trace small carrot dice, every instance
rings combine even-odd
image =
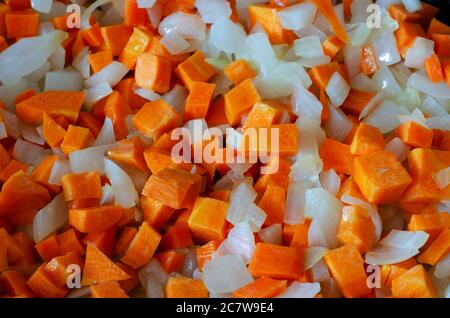
[[[436,289],[433,283],[431,278],[422,265],[417,265],[410,269],[403,274],[396,278],[392,282],[392,296],[399,298],[435,298],[437,294]]]
[[[88,146],[92,136],[89,129],[82,127],[70,125],[61,144],[61,149],[63,153],[67,155],[71,152],[82,149]]]
[[[135,72],[136,84],[140,87],[147,89],[152,90],[158,93],[166,93],[169,89],[172,71],[170,62],[165,60],[162,58],[149,53],[144,53],[139,55],[137,59],[136,68]]]
[[[433,139],[433,132],[432,130],[417,123],[412,121],[404,123],[397,127],[396,132],[399,138],[406,144],[412,147],[431,148],[432,143]]]

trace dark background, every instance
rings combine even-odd
[[[422,2],[428,3],[432,5],[440,8],[440,12],[437,16],[438,19],[447,24],[450,24],[450,0],[422,0]]]

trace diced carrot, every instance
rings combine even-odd
[[[339,72],[345,79],[346,77],[347,76],[343,76],[342,71],[338,63],[336,62],[330,62],[332,63],[323,64],[312,67],[309,72],[311,79],[315,85],[321,89],[326,90],[328,83],[331,78],[331,77],[335,72]]]
[[[446,213],[438,213],[434,214],[430,214],[412,215],[412,216],[408,225],[408,231],[423,231],[427,232],[430,236],[430,240],[432,240],[438,236],[444,229],[450,229],[450,214]]]
[[[157,230],[161,229],[167,222],[171,217],[176,210],[172,208],[155,199],[151,196],[147,197],[142,195],[141,200],[141,208],[142,206],[144,220],[148,222],[151,226]]]
[[[410,269],[403,274],[396,278],[392,280],[392,295],[397,298],[435,298],[437,294],[436,289],[431,279],[425,269],[422,265],[417,265]]]
[[[54,163],[60,158],[57,156],[55,154],[44,159],[33,171],[31,175],[31,178],[38,183],[44,186],[52,193],[59,193],[61,189],[61,187],[57,185],[52,185],[48,183],[48,182]]]
[[[198,280],[185,277],[170,277],[169,278],[165,287],[165,296],[168,298],[207,298],[209,294],[202,280]]]
[[[164,93],[168,91],[170,86],[171,74],[171,63],[162,58],[149,53],[143,53],[137,57],[135,76],[136,80],[136,84],[140,87],[147,89],[152,90],[158,93]]]
[[[290,163],[286,160],[282,158],[272,158],[266,166],[269,169],[273,171],[272,169],[278,168],[274,174],[261,175],[254,187],[256,191],[260,192],[264,190],[267,186],[272,185],[279,186],[287,190],[289,183]]]
[[[444,75],[442,67],[439,58],[436,54],[433,54],[425,60],[425,69],[427,74],[429,78],[432,82],[439,82],[444,81]]]
[[[353,138],[352,142],[350,146],[350,152],[354,155],[368,155],[375,152],[384,150],[384,141],[383,136],[378,128],[361,123],[358,127]]]
[[[10,270],[2,273],[0,277],[0,283],[6,291],[8,295],[13,296],[21,296],[29,298],[30,297],[34,297],[33,293],[27,285],[26,282],[26,278],[19,272],[14,270]]]
[[[233,296],[237,298],[273,298],[277,296],[287,289],[287,280],[278,280],[265,277],[262,277],[249,284],[244,286],[233,292]]]
[[[133,30],[130,26],[123,24],[104,26],[100,28],[101,35],[103,39],[103,44],[106,49],[111,52],[113,57],[119,56],[126,45],[129,39],[132,34]]]
[[[337,35],[333,35],[329,37],[328,37],[326,41],[324,41],[322,45],[323,47],[324,53],[329,56],[330,56],[331,59],[334,59],[341,49],[343,49],[345,45],[345,43],[341,41]]]
[[[117,226],[113,226],[108,229],[104,231],[100,232],[93,232],[89,233],[85,236],[83,240],[83,244],[88,245],[90,244],[95,246],[107,256],[112,257],[115,242],[115,238],[117,231]]]
[[[144,150],[145,146],[142,141],[139,137],[135,137],[131,139],[125,139],[121,140],[117,146],[107,151],[108,156],[115,161],[131,166],[140,170],[146,170],[147,166],[144,157]]]
[[[167,274],[168,273],[179,272],[181,271],[186,258],[185,254],[182,253],[176,250],[172,250],[164,252],[155,255],[155,257],[159,262]]]
[[[131,277],[131,278],[124,280],[119,281],[119,284],[123,291],[128,294],[130,292],[137,286],[140,284],[140,283],[137,271],[131,267],[122,263],[118,262],[115,264],[119,267]]]
[[[202,271],[204,265],[207,261],[211,260],[214,253],[217,249],[219,247],[220,243],[219,241],[211,241],[197,248],[196,252],[197,256],[197,260],[199,271]]]
[[[368,104],[376,95],[373,93],[360,91],[356,89],[352,88],[349,93],[349,94],[343,104],[340,108],[346,112],[354,115],[359,116],[360,114]]]
[[[36,95],[38,93],[33,89],[28,89],[16,96],[15,101],[14,99],[14,104],[17,104],[23,101]]]
[[[225,237],[225,229],[227,225],[226,218],[228,207],[228,203],[226,202],[210,198],[198,197],[195,203],[188,221],[189,227],[195,239],[204,243],[213,240],[222,241]]]
[[[0,179],[2,182],[6,182],[10,177],[19,171],[26,173],[28,168],[26,164],[20,163],[20,162],[13,159],[9,163],[0,173]]]
[[[323,169],[326,170],[332,169],[336,171],[335,172],[349,175],[353,174],[353,156],[350,151],[350,146],[346,145],[335,140],[327,137],[320,147],[319,152],[321,158],[323,162]]]
[[[58,116],[64,116],[71,123],[75,123],[77,119],[80,110],[85,98],[85,94],[82,92],[48,91],[47,91],[36,95],[16,105],[16,112],[18,117],[27,123],[35,125],[41,124],[43,119],[43,113],[46,112],[50,117],[54,118]]]
[[[425,264],[434,265],[447,254],[450,250],[450,229],[446,228],[439,235],[427,248],[422,254],[418,256],[418,261]]]
[[[11,11],[17,11],[29,9],[31,8],[31,1],[29,0],[5,0],[6,5],[10,8]]]
[[[55,257],[62,255],[56,235],[53,235],[38,243],[35,247],[41,258],[45,261],[49,261]]]
[[[417,265],[415,258],[411,258],[404,261],[397,263],[393,264],[383,265],[381,267],[381,281],[382,285],[383,285],[390,288],[392,287],[392,280],[400,276],[408,270],[412,268]]]
[[[17,232],[12,235],[11,235],[14,240],[18,245],[21,251],[23,251],[23,257],[19,258],[17,262],[14,263],[17,265],[21,265],[23,266],[36,264],[38,259],[38,255],[37,254],[34,246],[35,244],[33,240],[23,232]]]
[[[129,298],[129,297],[123,290],[120,286],[119,282],[115,281],[107,281],[109,282],[101,283],[97,285],[90,286],[91,293],[91,297],[94,298],[110,298],[108,299],[115,298]]]
[[[85,249],[81,242],[79,238],[79,234],[75,229],[71,228],[70,229],[58,235],[57,234],[57,239],[58,243],[61,253],[61,255],[64,255],[70,252],[76,252],[80,255],[84,255],[85,253]]]
[[[231,90],[225,94],[225,113],[227,118],[230,125],[236,125],[240,120],[242,115],[246,113],[251,110],[255,103],[261,100],[261,98],[253,84],[251,80],[247,79]]]
[[[325,0],[327,1],[319,0],[310,0],[318,9],[320,13],[324,15],[328,21],[329,24],[334,33],[343,43],[347,43],[349,39],[344,27],[340,21],[333,7],[331,0]]]
[[[147,101],[142,97],[138,95],[134,92],[135,86],[135,79],[133,78],[127,78],[122,80],[114,87],[122,94],[127,104],[133,109],[138,109],[142,107]]]
[[[94,73],[98,72],[111,63],[112,63],[113,59],[113,58],[112,54],[110,50],[104,50],[98,52],[89,54],[89,55],[88,59],[91,67]]]
[[[20,39],[18,38],[37,36],[39,32],[39,14],[36,12],[30,11],[15,11],[7,13],[5,17],[7,36],[9,38]]]
[[[64,31],[68,30],[68,19],[70,15],[71,14],[66,14],[64,15],[58,16],[51,19],[50,20],[56,30],[64,30]]]
[[[413,44],[417,36],[425,37],[425,32],[419,24],[406,22],[399,22],[399,28],[394,32],[399,50],[402,57],[406,57],[406,52]]]
[[[85,112],[80,112],[78,118],[77,125],[86,128],[90,129],[89,130],[95,139],[97,137],[102,127],[102,125],[91,113]]]
[[[257,75],[250,65],[246,60],[241,59],[233,62],[229,64],[225,67],[224,72],[227,77],[234,85],[238,85],[242,82],[247,79],[251,79]]]
[[[194,81],[206,82],[210,80],[217,72],[214,67],[209,64],[205,61],[205,57],[204,53],[200,51],[196,51],[196,52],[183,62],[179,64],[175,70],[175,72],[187,88],[190,89]]]
[[[60,287],[63,287],[67,285],[67,280],[71,272],[68,270],[70,265],[78,265],[81,270],[84,264],[83,260],[77,252],[71,252],[63,256],[59,256],[54,258],[50,261],[44,266],[44,270],[47,275],[54,283]]]
[[[130,244],[134,238],[138,230],[134,227],[124,227],[118,236],[115,243],[114,250],[114,255],[120,256],[120,257],[124,255]]]
[[[250,261],[248,269],[253,276],[258,277],[266,276],[271,278],[280,279],[297,279],[301,277],[302,273],[301,269],[303,261],[299,251],[295,248],[263,243],[257,243],[252,259]]]
[[[157,174],[150,176],[142,192],[144,196],[150,197],[150,196],[175,209],[185,208],[189,208],[193,206],[195,200],[200,192],[202,184],[202,178],[197,174],[192,174],[183,170],[177,169],[167,168]]]
[[[69,222],[72,226],[78,230],[83,233],[98,232],[104,231],[118,222],[120,219],[124,210],[122,207],[114,206],[104,206],[98,207],[72,210],[69,211]]]
[[[64,196],[66,201],[72,201],[77,199],[81,199],[100,198],[102,195],[102,190],[101,186],[100,175],[96,172],[89,172],[91,173],[73,174],[67,174],[63,176],[61,180],[64,192]]]
[[[92,136],[89,129],[79,126],[69,125],[68,129],[60,146],[63,153],[67,155],[71,152],[82,149],[88,146],[90,141],[92,140]]]
[[[138,7],[137,0],[125,0],[124,15],[124,21],[126,25],[134,26],[137,25],[144,25],[148,23],[149,22],[149,18],[148,14],[146,10]]]
[[[343,209],[342,215],[336,236],[339,241],[343,244],[347,244],[354,245],[360,253],[364,253],[370,250],[374,243],[375,233],[375,227],[370,216],[366,210],[359,206],[351,206]]]
[[[133,116],[132,122],[135,128],[144,135],[155,140],[159,138],[163,134],[177,127],[181,124],[181,118],[172,107],[161,99],[157,100],[158,101],[146,103],[134,117]]]
[[[436,54],[440,56],[441,57],[446,57],[446,58],[450,57],[450,34],[431,34],[431,40],[433,40],[435,44],[434,49]]]
[[[163,236],[158,247],[162,250],[168,250],[189,247],[193,245],[193,241],[190,233],[189,228],[186,224],[174,224],[168,228],[166,232]]]
[[[433,18],[430,23],[428,27],[428,34],[434,34],[432,33],[441,34],[450,34],[450,26],[447,25],[439,20],[435,18]]]
[[[88,244],[87,248],[86,257],[81,284],[83,286],[90,286],[90,285],[106,283],[112,281],[116,281],[125,280],[131,277],[119,267],[96,247],[92,244]]]
[[[258,203],[258,206],[266,212],[267,216],[264,223],[266,225],[271,225],[279,223],[283,223],[284,217],[284,210],[286,194],[286,190],[284,188],[274,185],[268,185],[266,188],[262,197]]]
[[[324,259],[339,288],[345,297],[350,298],[367,296],[370,292],[367,283],[367,276],[364,267],[364,262],[356,247],[348,244],[328,252],[324,257]]]
[[[88,29],[84,29],[80,31],[84,41],[86,43],[92,48],[97,48],[101,46],[103,42],[103,40],[100,29],[100,24],[96,23],[92,25]]]
[[[66,132],[64,128],[63,128],[54,121],[51,117],[46,114],[48,113],[44,113],[43,118],[43,136],[46,142],[49,146],[53,148],[59,145],[63,140],[66,134]]]
[[[229,202],[231,191],[232,190],[218,190],[216,191],[211,192],[207,195],[211,198],[219,200],[226,202]]]
[[[45,298],[62,298],[67,294],[68,290],[66,286],[61,287],[51,280],[47,274],[45,270],[45,264],[43,264],[34,272],[27,282],[28,287],[33,291],[33,293],[40,297]]]
[[[430,148],[432,144],[433,136],[433,132],[432,130],[417,123],[412,121],[403,123],[397,127],[396,132],[397,136],[406,144],[412,147],[417,147]]]
[[[107,97],[106,102],[104,108],[105,116],[111,119],[112,121],[116,139],[120,140],[125,138],[128,134],[128,129],[126,123],[126,117],[132,114],[132,112],[121,93],[115,90]]]
[[[125,65],[130,69],[135,69],[137,57],[147,51],[151,43],[152,39],[152,33],[146,29],[142,28],[135,27],[132,34],[129,38],[127,43],[123,49],[119,57],[119,61]]]
[[[249,128],[251,127],[255,128],[260,127],[268,127],[275,124],[279,124],[284,113],[286,113],[291,117],[289,113],[289,106],[275,101],[266,101],[262,102],[256,102],[249,113],[248,112],[247,120],[245,124],[245,128]]]
[[[187,121],[192,119],[205,118],[207,114],[210,104],[211,103],[216,85],[208,83],[200,82],[193,82],[191,87],[190,92],[185,104],[184,116],[184,120]]]
[[[15,263],[21,259],[24,255],[24,251],[22,250],[20,245],[15,241],[13,237],[8,234],[5,229],[1,228],[0,229],[0,239],[6,243],[7,255],[8,264],[9,263]]]

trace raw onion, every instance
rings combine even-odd
[[[17,160],[21,162],[35,167],[39,165],[42,160],[43,160],[51,154],[51,151],[49,150],[21,139],[17,139],[14,146],[13,155]]]
[[[276,297],[279,298],[313,298],[320,292],[321,288],[319,283],[304,283],[294,282],[280,295]]]
[[[104,162],[104,158],[106,151],[113,147],[114,143],[109,145],[105,145],[103,146],[86,148],[81,150],[70,152],[69,155],[70,166],[73,173],[87,173],[92,171],[96,171],[101,174],[105,174]]]
[[[324,54],[323,48],[319,38],[316,34],[312,36],[304,37],[295,41],[294,44],[295,54],[301,57],[306,58],[310,58],[314,57],[323,56]]]
[[[53,0],[31,0],[31,7],[35,10],[42,13],[50,13],[51,9],[53,5]]]
[[[444,257],[436,264],[434,273],[435,277],[439,278],[440,279],[449,279],[450,277],[450,253],[449,253]]]
[[[385,147],[385,151],[388,151],[395,154],[397,158],[400,162],[403,162],[408,156],[410,149],[410,147],[403,142],[400,138],[396,137],[395,136],[392,140],[387,143]]]
[[[299,30],[311,25],[314,21],[317,11],[317,7],[310,3],[301,3],[289,6],[277,12],[278,16],[283,28],[290,30]]]
[[[61,228],[68,222],[67,204],[62,193],[54,197],[54,199],[46,206],[39,211],[34,218],[33,223],[33,232],[34,240],[36,244],[40,242],[46,238],[50,235],[57,232]]]
[[[93,75],[85,81],[86,88],[92,88],[102,83],[106,82],[109,86],[113,87],[118,84],[123,77],[128,73],[129,69],[123,64],[117,61],[113,61],[98,72]]]
[[[341,179],[333,169],[329,169],[331,170],[323,171],[320,174],[320,180],[322,187],[335,196],[338,192],[341,184]]]
[[[201,20],[200,15],[181,12],[175,12],[168,16],[163,19],[160,23],[158,29],[159,33],[164,36],[174,31],[176,32],[185,39],[196,39],[201,40],[205,38],[206,27],[205,23]]]
[[[103,125],[92,147],[96,147],[105,145],[112,144],[116,141],[113,124],[111,119],[108,117],[106,117]]]
[[[333,104],[339,107],[343,104],[348,95],[350,91],[350,87],[341,75],[337,72],[335,72],[331,77],[326,88],[326,92],[332,103]]]
[[[327,253],[328,249],[318,246],[316,247],[309,247],[304,250],[304,258],[303,271],[306,271],[311,268],[321,260],[323,256]]]
[[[223,17],[228,18],[231,16],[232,12],[230,5],[227,0],[196,0],[195,5],[197,8],[203,21],[206,23],[215,23]]]
[[[53,165],[48,179],[48,183],[52,185],[57,185],[61,186],[62,184],[61,180],[63,176],[72,172],[70,165],[68,161],[64,159],[58,159]]]
[[[275,224],[268,226],[258,232],[258,235],[261,240],[266,243],[278,245],[282,245],[283,240],[282,233],[282,225],[280,224]]]
[[[447,167],[433,174],[433,178],[438,186],[441,190],[445,189],[450,183],[450,167]]]
[[[119,166],[112,161],[108,159],[104,159],[104,165],[106,174],[109,179],[114,190],[115,203],[125,208],[130,208],[135,206],[139,201],[139,197],[133,182],[126,172],[122,170]]]
[[[215,47],[220,50],[226,53],[234,53],[242,51],[245,47],[246,41],[246,33],[242,26],[233,22],[228,18],[222,17],[215,23],[211,26],[210,40]]]

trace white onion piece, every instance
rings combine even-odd
[[[402,90],[389,68],[387,66],[383,65],[375,75],[372,79],[372,81],[376,84],[377,88],[377,90],[384,91],[391,96],[394,97],[402,92]]]
[[[421,10],[422,6],[422,4],[420,0],[401,0],[405,7],[408,12],[415,12]]]
[[[317,247],[309,247],[304,250],[304,258],[303,271],[306,271],[311,268],[321,260],[326,253],[327,253],[328,249],[319,246]]]
[[[103,125],[93,145],[91,146],[96,147],[111,144],[115,142],[116,141],[113,124],[111,119],[108,117],[106,117]]]
[[[220,245],[214,254],[214,257],[225,255],[231,255],[239,257],[245,264],[248,264],[253,255],[255,248],[255,238],[249,224],[245,222],[241,222],[232,229],[230,231],[227,238]]]
[[[422,231],[405,231],[393,230],[370,251],[366,253],[365,258],[366,263],[374,265],[391,264],[400,262],[410,258],[418,254],[420,249],[426,242],[428,240],[429,234]]]
[[[84,86],[83,82],[83,78],[81,74],[78,70],[74,69],[66,69],[64,70],[54,71],[46,73],[45,80],[45,91],[51,90],[64,91],[78,91],[82,90]]]
[[[137,202],[139,201],[139,197],[133,182],[126,172],[124,171],[117,165],[112,161],[108,159],[104,159],[104,165],[107,177],[109,179],[114,190],[115,203],[125,208],[130,208],[136,206]]]
[[[49,13],[51,10],[53,4],[53,0],[31,0],[31,7],[35,10],[42,13]]]
[[[317,56],[309,58],[301,58],[296,61],[296,63],[300,64],[302,66],[307,68],[311,68],[316,66],[329,63],[331,60],[331,58],[327,55],[320,55],[322,56]]]
[[[305,194],[308,188],[310,183],[307,181],[296,181],[294,182],[290,182],[287,192],[284,217],[284,223],[289,224],[300,224],[304,222],[305,204]]]
[[[22,135],[24,140],[34,144],[41,145],[45,145],[45,141],[39,133],[36,127],[23,123],[21,123],[21,125]]]
[[[0,109],[0,114],[3,119],[4,124],[8,135],[17,139],[21,138],[22,134],[20,121],[19,120],[16,115],[4,109]]]
[[[441,190],[445,189],[450,183],[450,167],[447,167],[433,174],[433,178],[436,183]]]
[[[173,89],[164,95],[163,95],[162,99],[167,103],[173,107],[178,113],[182,113],[185,101],[188,95],[188,92],[186,88],[182,86],[177,84]]]
[[[46,238],[50,235],[57,232],[61,228],[68,222],[67,205],[64,199],[64,195],[61,193],[54,197],[54,199],[46,206],[39,211],[34,218],[33,223],[33,234],[34,240],[36,244],[40,242]]]
[[[278,64],[277,58],[273,49],[269,41],[268,36],[264,33],[256,33],[248,36],[246,41],[247,45],[251,52],[253,58],[257,64],[261,73],[265,76],[274,71]]]
[[[283,27],[284,28],[290,30],[299,30],[313,24],[317,11],[316,6],[310,3],[301,3],[295,5],[289,6],[277,12],[277,14]]]
[[[423,69],[425,60],[427,58],[434,54],[434,41],[418,36],[414,41],[413,46],[407,50],[405,58],[404,65],[408,67],[413,68]]]
[[[320,294],[321,287],[319,283],[304,283],[294,282],[280,295],[276,297],[279,298],[314,298],[319,292]]]
[[[51,151],[49,150],[21,139],[17,139],[14,146],[13,155],[17,160],[21,162],[35,167],[39,165],[42,160],[43,160],[51,154]]]
[[[449,279],[450,277],[450,253],[449,253],[441,259],[436,265],[435,267],[434,276],[440,279]]]
[[[206,27],[205,23],[201,20],[200,16],[196,14],[192,14],[181,12],[176,12],[164,18],[160,23],[158,28],[158,32],[163,36],[175,31],[181,35],[185,39],[197,39],[201,40],[205,38]]]
[[[123,64],[117,61],[113,61],[108,65],[98,72],[93,75],[85,81],[86,88],[91,88],[105,82],[109,84],[112,88],[113,87],[118,84],[123,77],[128,73],[129,69]]]
[[[99,7],[111,2],[111,0],[97,0],[94,2],[87,8],[84,11],[81,17],[81,26],[86,29],[88,29],[91,27],[90,22],[90,18],[94,11]]]
[[[353,123],[351,121],[341,109],[334,106],[335,105],[331,105],[327,108],[329,108],[330,117],[328,121],[325,123],[324,127],[326,132],[329,137],[341,142],[345,140],[351,131],[353,127]]]
[[[320,174],[320,180],[322,187],[335,196],[338,192],[341,184],[341,179],[333,169],[329,169],[331,170],[323,171]]]
[[[79,71],[84,79],[88,79],[90,76],[90,64],[88,59],[89,57],[89,47],[84,47],[78,54],[74,59],[72,63],[72,66]]]
[[[245,47],[246,41],[246,33],[244,29],[239,25],[233,22],[228,18],[223,17],[211,26],[210,40],[215,47],[220,50],[226,53],[233,53],[242,51]]]
[[[346,46],[343,50],[344,62],[350,78],[352,79],[361,72],[361,48],[359,47],[354,47]]]
[[[223,17],[228,18],[231,16],[232,12],[230,5],[228,1],[222,0],[196,0],[195,5],[197,8],[203,21],[206,23],[216,23],[219,19]]]
[[[327,191],[321,188],[306,189],[305,198],[305,215],[313,218],[308,233],[308,238],[309,246],[320,246],[329,248],[333,248],[337,247],[336,233],[338,226],[343,204],[331,194]]]
[[[291,103],[293,111],[297,115],[301,118],[305,117],[314,120],[318,120],[321,118],[321,114],[323,109],[322,103],[318,100],[316,96],[310,92],[302,85],[299,83],[295,85],[293,93],[291,99]]]
[[[230,195],[230,202],[226,218],[230,223],[235,225],[244,220],[248,207],[252,204],[255,199],[257,195],[251,184],[251,181],[247,180],[239,183],[233,190]]]
[[[51,66],[49,62],[47,62],[33,72],[28,75],[27,76],[26,78],[31,81],[36,82],[37,82],[44,78],[47,72],[48,72],[51,70]]]
[[[73,289],[64,297],[69,298],[86,298],[91,295],[91,290],[90,286],[85,286],[87,287],[75,288]]]
[[[110,205],[114,204],[114,190],[109,184],[105,184],[102,188],[102,196],[100,200],[100,205]]]
[[[67,33],[59,30],[57,30],[40,36],[21,39],[0,53],[0,80],[4,83],[13,83],[18,81],[23,77],[33,72],[45,64],[50,56],[60,45],[67,37]],[[29,53],[33,51],[33,55]]]
[[[213,293],[230,293],[254,281],[243,261],[238,257],[230,255],[225,255],[213,259],[205,264],[203,268],[203,280],[208,290]]]
[[[146,89],[142,88],[138,88],[133,92],[138,95],[150,101],[155,101],[161,98],[161,96],[153,91]]]
[[[137,0],[138,9],[139,8],[151,8],[155,5],[156,1],[157,0]]]
[[[347,97],[350,91],[350,87],[342,76],[337,72],[335,72],[330,79],[326,88],[326,92],[332,103],[338,107],[342,105]]]
[[[40,20],[43,21],[48,21],[52,19],[53,18],[65,15],[67,13],[66,11],[67,5],[59,1],[54,1],[50,11],[49,13],[41,13],[40,16]]]
[[[87,173],[93,171],[95,171],[101,174],[105,174],[104,162],[104,158],[106,151],[113,147],[114,143],[109,145],[105,145],[103,146],[86,148],[81,150],[70,152],[69,155],[70,166],[73,173]]]
[[[376,80],[376,77],[370,78],[366,75],[362,73],[359,73],[351,79],[351,87],[357,89],[361,91],[376,93],[380,93],[382,92],[379,92],[378,83],[374,80]]]
[[[300,39],[294,41],[294,44],[295,54],[301,57],[308,58],[310,58],[324,55],[324,52],[319,38],[316,34],[312,36],[304,37]]]
[[[139,280],[142,285],[146,290],[147,298],[160,298],[164,297],[164,291],[163,289],[169,277],[158,261],[153,257],[149,262],[140,269],[138,273]]]
[[[163,14],[163,5],[159,3],[156,3],[155,5],[150,8],[147,9],[147,11],[149,18],[150,22],[155,29],[157,29],[160,22],[162,18]],[[119,24],[120,22],[116,23],[114,24]]]
[[[359,116],[359,120],[361,120],[367,116],[373,110],[379,106],[383,98],[383,93],[382,91],[378,93],[367,103],[367,104],[363,109],[360,114]]]
[[[64,68],[65,64],[65,56],[66,52],[64,48],[60,45],[52,54],[49,58],[49,61],[51,65],[53,70],[61,70]]]
[[[373,1],[367,0],[361,0],[357,1],[353,1],[351,5],[351,10],[352,16],[350,22],[351,24],[362,23],[366,23],[366,21],[368,21],[369,12],[371,12],[371,11],[367,9],[370,4],[371,6],[372,2]]]
[[[250,226],[253,232],[258,232],[261,228],[267,216],[267,214],[260,208],[254,203],[251,203],[247,208],[245,215],[242,221],[247,222]]]
[[[72,171],[70,165],[68,161],[64,159],[58,159],[53,165],[49,176],[48,183],[53,185],[57,185],[61,186],[62,184],[61,180],[64,175],[72,173]]]
[[[85,102],[89,109],[93,104],[94,104],[105,97],[111,94],[113,91],[111,87],[108,83],[104,82],[101,83],[87,90],[85,90],[86,94]]]
[[[398,63],[401,59],[397,46],[397,43],[393,31],[389,29],[378,29],[373,36],[372,44],[379,62],[384,65],[392,65]]]
[[[423,101],[422,106],[422,110],[427,114],[431,116],[435,116],[437,117],[441,116],[445,117],[449,115],[448,114],[434,98],[430,96],[427,96]]]
[[[39,35],[42,35],[51,32],[55,30],[55,28],[52,22],[47,21],[45,22],[40,23],[39,28]]]
[[[183,52],[190,47],[189,42],[188,42],[175,31],[173,31],[162,37],[160,41],[161,45],[163,45],[171,55],[175,55],[183,53]]]
[[[366,23],[359,23],[357,27],[352,31],[348,33],[350,38],[350,43],[352,47],[359,47],[363,45],[367,40],[370,36],[371,30],[367,25]]]
[[[400,106],[396,104],[386,100],[380,105],[369,115],[364,119],[364,123],[379,128],[382,134],[384,134],[389,132],[396,128],[399,124],[398,115],[408,115],[409,113],[408,109],[404,106]]]
[[[389,141],[386,145],[384,150],[392,153],[396,155],[397,159],[401,162],[403,162],[408,156],[410,149],[410,147],[403,142],[400,138],[396,137]]]
[[[316,35],[319,37],[321,42],[323,42],[327,39],[327,35],[314,25],[310,25],[298,30],[295,31],[296,35],[300,38],[309,36]]]
[[[266,243],[278,245],[282,245],[283,240],[282,233],[282,225],[280,224],[274,224],[265,228],[258,232],[258,235],[261,240]]]
[[[448,115],[444,116],[438,116],[430,117],[426,119],[426,126],[427,126],[432,129],[437,129],[441,130],[446,131],[450,130],[450,116]]]

